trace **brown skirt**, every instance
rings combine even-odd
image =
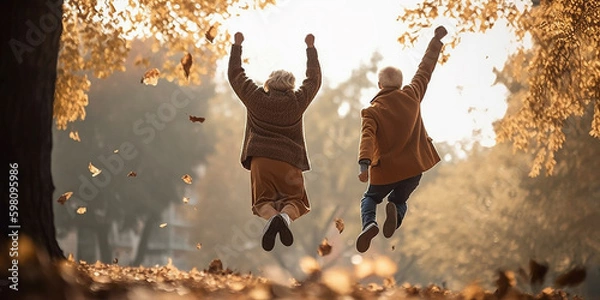
[[[304,178],[301,169],[295,167],[288,163],[281,161],[263,157],[253,157],[251,161],[251,166],[250,170],[251,176],[252,202],[252,208],[253,214],[263,218],[268,219],[279,212],[286,212],[292,220],[296,219],[310,211],[310,205],[304,184]]]

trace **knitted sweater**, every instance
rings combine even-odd
[[[392,183],[415,176],[431,168],[441,160],[425,128],[421,115],[420,104],[425,94],[427,87],[441,50],[442,44],[438,39],[433,38],[430,43],[414,77],[409,84],[400,89],[396,88],[382,88],[371,102],[370,106],[361,111],[362,127],[359,148],[359,162],[371,161],[370,184],[381,185]]]
[[[306,77],[299,88],[294,91],[281,91],[272,89],[267,92],[253,81],[247,77],[241,62],[242,46],[232,44],[228,70],[228,76],[231,87],[245,106],[247,115],[245,131],[241,152],[241,165],[250,171],[250,164],[252,156],[261,156],[286,162],[304,171],[309,170],[310,166],[304,137],[303,114],[316,95],[321,85],[321,71],[316,49],[312,47],[306,49],[307,57]]]

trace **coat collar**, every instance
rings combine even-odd
[[[373,103],[378,97],[389,94],[395,91],[399,90],[399,88],[383,88],[376,94],[370,102],[371,103]]]

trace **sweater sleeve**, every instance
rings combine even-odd
[[[420,101],[422,101],[426,91],[429,82],[434,69],[437,63],[441,49],[443,45],[441,41],[437,38],[433,38],[430,42],[425,53],[425,54],[420,63],[417,71],[410,84],[404,87],[404,91],[410,92]]]
[[[359,163],[368,161],[371,163],[376,163],[374,156],[377,128],[377,122],[365,108],[361,112],[361,135],[359,143],[359,157],[358,159]]]
[[[255,99],[254,94],[258,93],[262,90],[254,82],[254,81],[248,78],[242,65],[241,57],[242,49],[242,45],[232,45],[228,68],[228,78],[231,86],[234,91],[241,101],[247,106],[251,100],[251,99]]]
[[[309,106],[312,101],[315,97],[321,85],[322,81],[322,76],[316,48],[310,47],[306,49],[307,56],[307,60],[306,77],[303,81],[302,84],[296,92],[296,96],[299,101],[301,101],[305,108]]]

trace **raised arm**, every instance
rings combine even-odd
[[[437,63],[441,49],[443,45],[441,39],[447,34],[447,30],[442,26],[438,26],[435,30],[434,36],[430,42],[424,55],[420,63],[417,71],[410,84],[402,88],[406,91],[413,94],[420,101],[422,101],[424,96],[433,71]]]
[[[307,54],[307,62],[306,77],[303,81],[296,94],[297,99],[303,103],[306,108],[312,101],[316,95],[321,85],[322,79],[321,69],[319,64],[317,52],[314,46],[314,42],[315,38],[313,34],[308,34],[305,38],[305,42],[307,46],[306,52]]]
[[[242,47],[241,45],[244,40],[244,36],[241,32],[237,32],[234,36],[234,43],[231,48],[228,69],[228,77],[230,84],[234,91],[243,103],[245,104],[251,99],[253,94],[260,92],[260,88],[252,80],[248,78],[243,68],[241,59]]]

